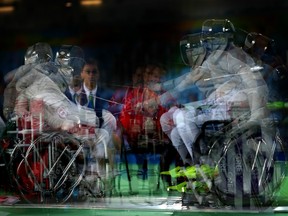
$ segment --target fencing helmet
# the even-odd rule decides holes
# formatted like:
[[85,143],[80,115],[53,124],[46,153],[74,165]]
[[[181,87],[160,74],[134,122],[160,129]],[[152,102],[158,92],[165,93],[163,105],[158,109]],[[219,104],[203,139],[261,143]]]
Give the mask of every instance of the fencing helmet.
[[52,61],[53,57],[53,54],[51,46],[48,44],[43,42],[39,42],[29,47],[28,48],[24,56],[24,62],[25,64],[34,63],[40,63]]

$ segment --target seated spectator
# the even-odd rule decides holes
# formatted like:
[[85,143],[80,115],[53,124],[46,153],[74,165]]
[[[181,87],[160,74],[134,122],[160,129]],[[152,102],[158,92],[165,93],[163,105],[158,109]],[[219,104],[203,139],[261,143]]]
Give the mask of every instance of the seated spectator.
[[169,150],[169,145],[167,145],[168,139],[161,129],[160,120],[161,115],[167,111],[167,109],[161,105],[157,106],[147,106],[143,103],[141,108],[135,106],[136,105],[149,99],[157,96],[156,92],[152,91],[149,87],[149,82],[160,82],[161,78],[164,74],[165,70],[159,66],[155,65],[147,65],[144,70],[142,68],[138,68],[132,76],[134,86],[128,90],[124,101],[124,105],[119,117],[119,120],[123,129],[123,135],[125,139],[135,155],[139,169],[138,174],[145,179],[147,176],[147,164],[149,159],[148,154],[161,154],[161,170],[168,170],[165,166],[169,166],[171,162],[171,157],[164,157],[165,153]]
[[[116,132],[117,128],[116,119],[110,111],[108,111],[109,103],[110,99],[112,96],[112,91],[101,84],[100,79],[101,73],[98,61],[92,58],[88,58],[85,62],[83,69],[81,71],[80,75],[83,80],[79,99],[77,102],[80,106],[89,108],[95,112],[99,120],[99,127],[104,130],[108,132],[109,136],[107,143],[107,152],[109,160],[109,164],[113,167],[115,156],[116,150],[119,149],[118,144],[118,136]],[[100,160],[98,162],[104,165],[106,162],[103,151],[104,150],[104,146],[97,145],[96,152],[95,150],[96,158]]]
[[73,75],[72,81],[71,82],[68,86],[68,87],[65,92],[65,95],[73,102],[77,104],[77,101],[79,101],[79,99],[82,89],[82,83],[83,81],[80,75]]
[[[149,99],[149,98],[156,97],[156,93],[150,89],[148,87],[152,74],[151,65],[149,65],[143,70],[136,70],[132,76],[133,84],[134,86],[128,90],[126,96],[124,100],[124,105],[119,117],[120,122],[123,127],[124,133],[129,134],[127,139],[131,146],[137,147],[139,139],[140,139],[146,136],[145,138],[162,140],[161,130],[158,126],[158,121],[160,117],[166,110],[163,106],[150,106],[150,107],[143,105],[140,110],[135,108],[137,104]],[[153,128],[145,127],[145,122],[147,127],[151,123]],[[138,76],[142,73],[142,77]]]
[[112,96],[111,100],[109,103],[109,109],[116,118],[118,121],[119,117],[119,116],[124,106],[125,100],[127,96],[128,93],[134,88],[136,88],[143,85],[143,75],[145,67],[141,65],[142,66],[137,66],[134,73],[132,74],[132,78],[131,83],[126,84],[128,85],[119,86],[118,85],[113,95]]

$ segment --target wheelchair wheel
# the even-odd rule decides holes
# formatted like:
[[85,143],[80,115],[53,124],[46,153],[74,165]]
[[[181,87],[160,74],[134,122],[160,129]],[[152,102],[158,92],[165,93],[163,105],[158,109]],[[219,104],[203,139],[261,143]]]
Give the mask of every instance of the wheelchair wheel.
[[285,174],[285,160],[278,160],[277,157],[284,153],[281,140],[277,134],[269,141],[263,137],[263,135],[259,126],[254,126],[256,127],[244,128],[233,132],[227,133],[225,139],[220,142],[216,139],[209,152],[209,156],[215,163],[218,174],[214,181],[215,191],[222,204],[237,207],[247,207],[251,208],[268,207],[273,201],[274,194],[280,186]]
[[81,145],[74,142],[72,146],[66,143],[64,137],[57,136],[49,136],[49,139],[42,137],[37,139],[32,143],[28,145],[18,144],[15,147],[12,153],[10,162],[13,179],[22,197],[29,203],[62,203],[66,201],[71,197],[76,196],[75,189],[81,180],[85,169],[85,161],[80,159],[84,153]]

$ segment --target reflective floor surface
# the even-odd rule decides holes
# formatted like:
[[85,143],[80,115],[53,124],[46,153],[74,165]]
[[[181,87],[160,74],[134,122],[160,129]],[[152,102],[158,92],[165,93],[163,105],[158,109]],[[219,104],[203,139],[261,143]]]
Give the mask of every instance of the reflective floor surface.
[[216,216],[224,215],[243,216],[248,214],[251,215],[274,215],[283,216],[288,214],[288,180],[287,176],[284,180],[280,190],[275,195],[275,202],[269,207],[253,209],[249,208],[239,208],[239,209],[228,207],[219,208],[195,206],[183,206],[182,203],[180,194],[175,193],[174,195],[166,196],[164,194],[156,196],[138,193],[132,194],[125,193],[121,196],[114,196],[102,198],[88,198],[80,202],[76,202],[70,201],[64,204],[29,204],[20,199],[19,201],[13,204],[3,203],[0,207],[0,216],[11,216],[18,215],[25,216],[27,215],[60,216],[67,215],[72,216],[76,215],[95,216],[147,216],[158,214],[158,216],[165,215],[195,215],[199,216],[203,215],[207,216],[211,215]]

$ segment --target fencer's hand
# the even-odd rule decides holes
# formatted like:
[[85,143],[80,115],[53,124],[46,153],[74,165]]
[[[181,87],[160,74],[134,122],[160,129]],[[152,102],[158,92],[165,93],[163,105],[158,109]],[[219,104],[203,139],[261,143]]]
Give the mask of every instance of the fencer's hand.
[[213,80],[211,80],[211,76],[210,71],[206,68],[200,66],[196,68],[195,68],[192,74],[191,72],[187,78],[188,81],[190,78],[193,83],[197,83],[198,86],[206,86],[211,84],[212,82],[213,84]]
[[62,123],[61,130],[66,131],[70,133],[77,133],[79,129],[79,125],[74,122],[71,120],[66,120]]
[[181,108],[185,108],[185,105],[181,104],[176,104],[176,107]]
[[141,132],[141,128],[139,124],[135,123],[130,125],[131,129],[130,131],[133,133],[140,133]]
[[135,104],[134,108],[134,112],[138,113],[143,111],[143,102],[139,102]]
[[162,90],[162,84],[161,83],[151,82],[148,84],[148,88],[153,91],[156,92],[158,92]]
[[142,102],[138,102],[134,107],[134,111],[137,112],[145,112],[149,114],[149,113],[152,114],[156,112],[158,108],[158,103],[157,98],[152,98],[150,99],[145,100]]
[[156,98],[152,98],[143,102],[143,111],[151,115],[155,114],[157,112],[158,108],[158,102]]

